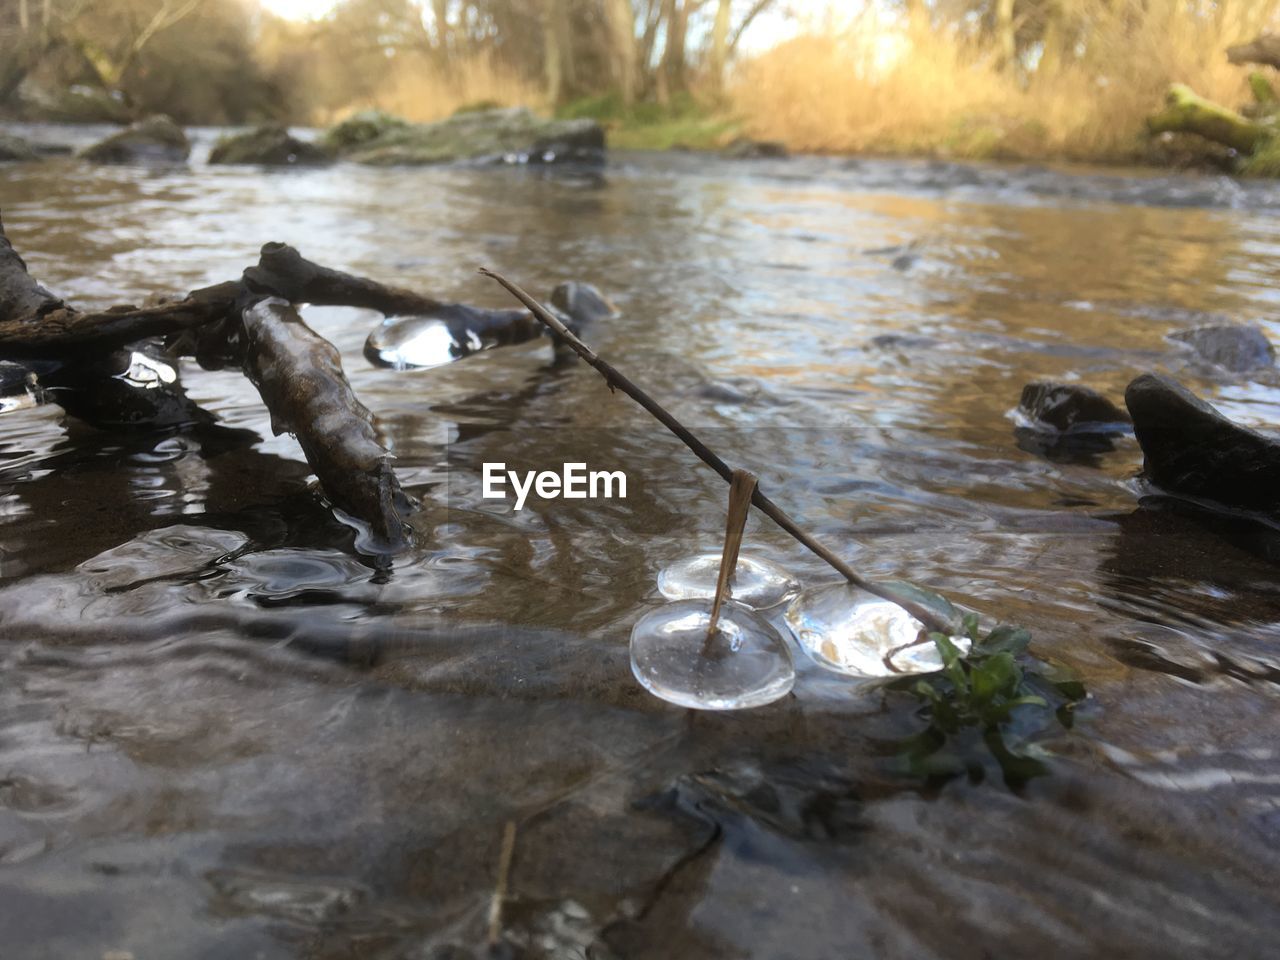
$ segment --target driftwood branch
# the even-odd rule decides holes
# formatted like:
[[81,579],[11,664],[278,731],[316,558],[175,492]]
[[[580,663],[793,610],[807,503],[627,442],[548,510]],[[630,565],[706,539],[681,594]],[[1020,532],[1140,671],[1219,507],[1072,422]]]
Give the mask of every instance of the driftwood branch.
[[[596,353],[522,288],[493,271],[481,267],[480,273],[496,281],[527,307],[535,317],[555,333],[586,362],[600,373],[611,390],[620,390],[644,408],[678,438],[699,458],[731,485],[734,481],[735,471],[653,398]],[[837,571],[850,583],[870,593],[898,604],[929,629],[947,633],[953,633],[956,627],[933,610],[891,585],[867,580],[837,555],[801,527],[756,486],[751,498],[752,503],[794,539]]]
[[257,386],[271,414],[273,430],[294,433],[327,498],[336,508],[367,524],[378,549],[395,549],[407,541],[408,529],[403,517],[408,505],[374,429],[372,414],[356,398],[343,372],[338,351],[306,325],[289,304],[291,299],[392,309],[438,302],[314,265],[285,244],[267,244],[257,267],[245,271],[244,278],[195,291],[180,301],[139,308],[130,305],[97,312],[80,312],[37,284],[6,237],[0,223],[0,359],[58,361],[58,369],[40,379],[52,398],[73,415],[100,426],[174,427],[213,420],[183,395],[175,377],[137,389],[119,375],[130,366],[131,347],[156,336],[178,337],[171,345],[172,355],[194,354],[205,366],[238,365]]
[[1257,64],[1280,69],[1280,35],[1272,34],[1262,34],[1250,42],[1231,46],[1226,49],[1228,61],[1233,64]]
[[408,506],[389,462],[389,455],[377,438],[372,414],[355,396],[342,370],[340,354],[333,345],[310,329],[287,300],[270,296],[242,310],[245,339],[244,373],[255,384],[272,416],[272,429],[277,435],[287,431],[296,437],[328,498],[335,506],[371,525],[374,536],[382,543],[401,544],[406,535],[400,511]]
[[1275,135],[1276,127],[1269,122],[1253,120],[1197,95],[1183,84],[1173,84],[1167,93],[1164,108],[1147,120],[1148,129],[1154,134],[1172,132],[1192,133],[1226,146],[1246,155],[1251,154]]
[[142,426],[171,428],[213,420],[186,398],[175,378],[158,389],[136,390],[120,377],[138,343],[165,337],[168,357],[194,356],[204,368],[239,367],[255,383],[272,416],[273,430],[295,434],[326,496],[335,507],[364,522],[383,545],[396,546],[407,538],[403,516],[407,503],[374,428],[372,416],[351,391],[335,347],[309,329],[290,304],[336,305],[373,309],[388,317],[424,316],[443,321],[458,342],[494,345],[520,343],[543,335],[544,327],[524,310],[488,310],[443,301],[316,264],[285,243],[266,243],[257,264],[246,269],[241,278],[193,291],[181,299],[140,307],[126,304],[101,311],[80,311],[35,282],[0,225],[0,359],[57,365],[58,369],[39,378],[51,397],[73,415],[102,427]]
[[[175,376],[168,382],[157,379],[141,390],[126,379],[134,358],[115,337],[93,338],[81,347],[80,335],[90,330],[114,331],[124,315],[118,311],[102,315],[89,325],[79,323],[85,316],[67,305],[31,277],[21,256],[13,249],[0,222],[0,344],[0,358],[28,362],[47,356],[48,351],[37,346],[41,341],[62,337],[78,345],[74,350],[59,350],[61,363],[45,366],[39,381],[46,394],[74,416],[94,425],[114,429],[126,429],[142,425],[171,428],[211,422],[212,417],[187,398]],[[129,339],[129,343],[147,337],[145,333]]]

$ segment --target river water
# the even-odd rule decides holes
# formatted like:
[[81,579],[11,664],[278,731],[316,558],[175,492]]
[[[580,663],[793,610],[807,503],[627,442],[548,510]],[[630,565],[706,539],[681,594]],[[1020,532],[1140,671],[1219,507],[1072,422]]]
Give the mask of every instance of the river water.
[[[517,825],[498,955],[568,958],[1268,957],[1280,947],[1280,698],[1280,541],[1269,528],[1207,517],[1152,495],[1137,478],[1142,454],[1130,436],[1093,455],[1046,457],[1016,438],[1010,413],[1025,382],[1046,378],[1087,383],[1117,400],[1137,373],[1169,371],[1236,418],[1257,425],[1280,422],[1280,378],[1237,377],[1195,365],[1167,336],[1221,318],[1258,324],[1279,341],[1280,187],[1211,177],[819,158],[734,163],[690,155],[614,156],[603,172],[448,168],[285,171],[205,167],[206,131],[190,169],[90,168],[68,158],[0,169],[0,203],[9,237],[44,284],[82,307],[141,301],[236,277],[267,240],[291,242],[313,260],[455,301],[511,305],[475,268],[489,265],[543,297],[562,279],[597,284],[623,312],[586,336],[814,532],[873,577],[909,577],[997,619],[1029,627],[1036,655],[1077,669],[1091,692],[1073,727],[1043,737],[1051,773],[1011,791],[994,772],[930,785],[894,774],[888,761],[922,722],[909,696],[854,688],[798,657],[795,695],[754,712],[694,715],[647,696],[630,677],[626,641],[665,564],[720,545],[725,485],[584,365],[552,368],[545,343],[500,349],[429,370],[375,369],[360,354],[377,316],[357,309],[306,308],[305,318],[340,348],[354,390],[375,413],[417,509],[418,545],[388,567],[363,557],[315,496],[297,443],[276,436],[252,386],[235,372],[182,367],[186,388],[228,428],[194,435],[112,435],[69,422],[53,404],[0,413],[0,953],[7,958],[434,958],[484,956],[505,824]],[[628,474],[626,500],[482,500],[482,463],[530,471],[573,461]],[[756,516],[744,548],[816,585],[830,570]],[[45,138],[90,137],[94,131],[40,130]]]

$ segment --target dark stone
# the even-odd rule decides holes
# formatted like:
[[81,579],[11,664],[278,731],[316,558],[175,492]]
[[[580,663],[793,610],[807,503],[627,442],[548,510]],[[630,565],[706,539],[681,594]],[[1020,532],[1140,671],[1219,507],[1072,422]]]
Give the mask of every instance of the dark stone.
[[80,154],[81,158],[97,163],[114,164],[143,163],[183,163],[190,154],[190,144],[182,129],[167,116],[156,115],[134,124],[83,150]]
[[1211,172],[1230,174],[1238,172],[1241,156],[1230,147],[1210,141],[1193,133],[1165,132],[1158,135],[1146,138],[1139,148],[1143,160],[1150,165],[1166,169]]
[[398,117],[378,110],[369,110],[356,113],[330,128],[325,134],[324,145],[334,152],[347,151],[372,142],[390,133],[408,128],[411,124]]
[[605,148],[604,129],[592,119],[545,120],[522,108],[467,112],[433,124],[408,124],[385,115],[350,119],[327,133],[325,142],[356,162],[373,165],[419,165],[464,161],[483,161],[537,164],[573,161],[602,162]]
[[1018,410],[1035,425],[1049,428],[1064,433],[1093,433],[1110,434],[1127,432],[1130,417],[1126,412],[1097,391],[1081,385],[1046,382],[1032,382],[1023,388]]
[[0,162],[13,161],[29,161],[39,159],[39,154],[25,139],[0,131]]
[[866,250],[862,252],[869,256],[886,256],[891,257],[890,266],[894,269],[904,273],[921,261],[920,251],[923,244],[918,238],[904,244]]
[[575,330],[595,322],[615,318],[620,314],[617,308],[593,285],[577,282],[566,282],[558,285],[553,291],[551,297],[551,305],[569,321],[568,326]]
[[870,339],[869,344],[876,349],[889,350],[906,350],[927,349],[938,345],[939,341],[935,338],[925,336],[906,334],[881,334]]
[[1202,327],[1173,334],[1169,338],[1189,345],[1203,359],[1229,371],[1239,373],[1275,367],[1275,349],[1262,331],[1258,327],[1225,324]]
[[737,137],[721,150],[721,156],[727,159],[779,159],[789,157],[789,152],[784,143],[773,141],[759,141],[744,137]]
[[302,165],[321,165],[332,161],[330,155],[320,147],[291,136],[286,126],[271,124],[240,134],[221,139],[211,151],[208,163],[213,164],[249,164],[279,166]]
[[1212,501],[1226,506],[1274,514],[1280,504],[1280,439],[1234,423],[1173,379],[1160,375],[1146,374],[1135,379],[1126,389],[1126,403],[1133,418],[1135,434],[1145,456],[1144,475],[1155,485],[1172,494]]

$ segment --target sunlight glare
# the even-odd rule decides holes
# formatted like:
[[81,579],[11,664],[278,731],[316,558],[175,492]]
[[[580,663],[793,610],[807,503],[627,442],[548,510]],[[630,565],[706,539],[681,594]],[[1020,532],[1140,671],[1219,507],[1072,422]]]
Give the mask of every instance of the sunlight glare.
[[340,0],[258,0],[260,6],[266,11],[284,19],[296,21],[316,20],[325,16],[338,4]]

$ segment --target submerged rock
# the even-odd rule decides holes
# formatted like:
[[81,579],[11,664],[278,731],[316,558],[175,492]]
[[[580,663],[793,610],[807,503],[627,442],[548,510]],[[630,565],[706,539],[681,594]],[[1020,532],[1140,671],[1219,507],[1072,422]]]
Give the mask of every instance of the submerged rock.
[[939,342],[936,338],[925,336],[909,334],[898,334],[882,334],[871,338],[869,345],[874,348],[884,350],[907,351],[921,349],[927,349],[937,346]]
[[550,298],[551,304],[564,318],[567,326],[576,331],[585,325],[619,316],[619,310],[596,287],[590,284],[570,281],[557,285]]
[[1135,379],[1126,389],[1126,403],[1133,418],[1135,434],[1145,456],[1143,474],[1157,486],[1170,493],[1215,502],[1222,505],[1271,514],[1280,513],[1280,439],[1236,424],[1177,382],[1163,375],[1146,374]]
[[1130,419],[1127,413],[1098,392],[1082,385],[1047,382],[1033,382],[1024,387],[1015,416],[1014,436],[1019,449],[1056,462],[1098,466],[1098,455],[1114,450],[1114,437],[1130,431]]
[[1031,426],[1067,434],[1111,434],[1127,432],[1130,422],[1129,414],[1098,392],[1084,385],[1047,382],[1033,382],[1024,386],[1017,412],[1028,421]]
[[727,159],[779,159],[789,157],[789,152],[785,144],[775,141],[764,141],[743,137],[737,137],[724,147],[721,151],[721,156]]
[[356,113],[330,128],[324,136],[323,145],[333,152],[349,151],[355,148],[372,142],[389,133],[410,127],[409,122],[391,114],[376,110],[369,110]]
[[343,151],[350,160],[371,165],[419,165],[471,160],[517,163],[548,163],[570,161],[601,162],[605,147],[604,130],[595,120],[544,120],[523,108],[467,112],[433,124],[413,125],[381,119],[357,123],[355,117],[329,132],[325,141]]
[[1255,326],[1225,324],[1207,326],[1172,334],[1170,339],[1187,344],[1203,359],[1230,372],[1242,373],[1275,367],[1275,350],[1263,331]]
[[0,131],[0,162],[13,161],[29,161],[38,159],[40,154],[24,139],[17,136]]
[[247,132],[220,139],[211,152],[208,163],[213,164],[249,164],[279,166],[300,165],[321,165],[331,161],[331,156],[320,147],[293,137],[286,126],[277,124],[268,124]]
[[120,164],[153,162],[160,163],[180,163],[186,160],[190,152],[190,144],[182,129],[167,116],[155,115],[128,127],[81,151],[80,157],[95,163]]

